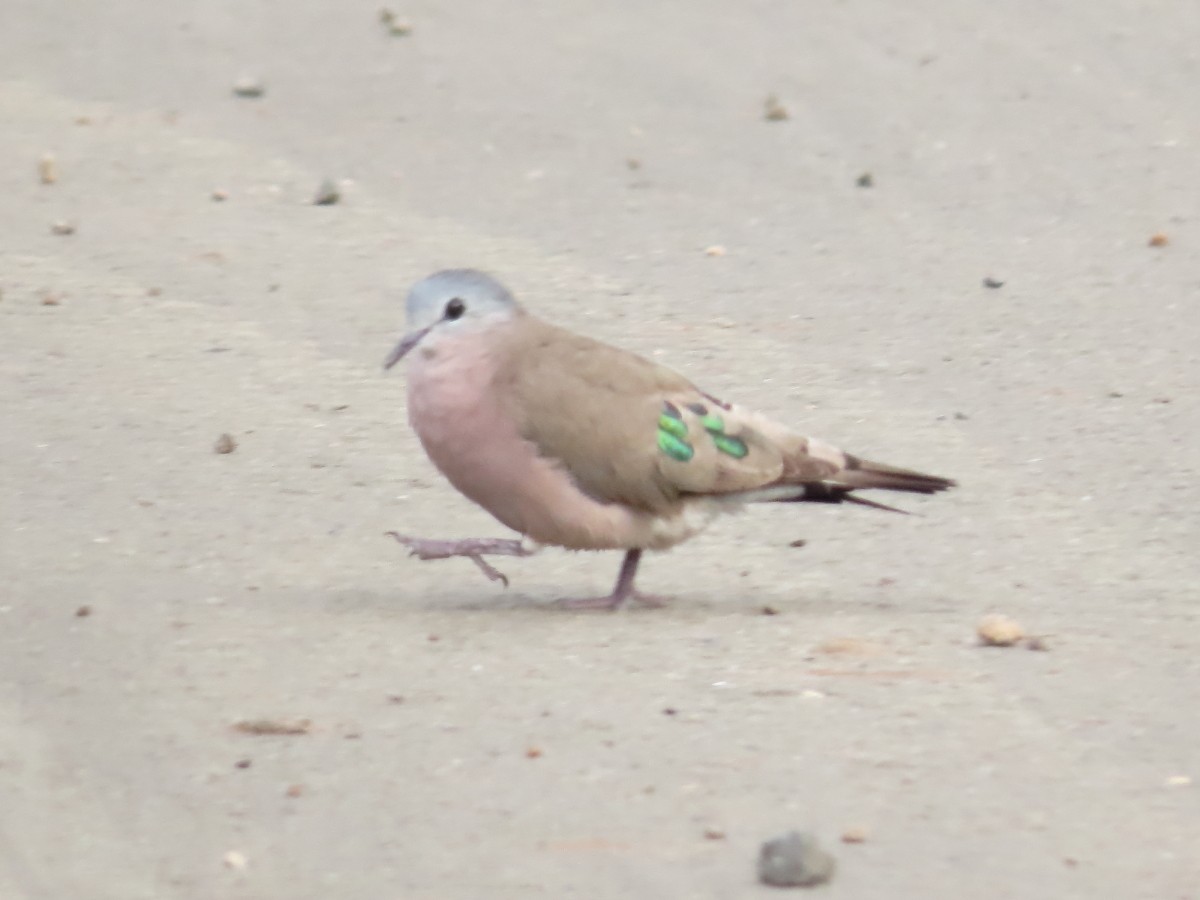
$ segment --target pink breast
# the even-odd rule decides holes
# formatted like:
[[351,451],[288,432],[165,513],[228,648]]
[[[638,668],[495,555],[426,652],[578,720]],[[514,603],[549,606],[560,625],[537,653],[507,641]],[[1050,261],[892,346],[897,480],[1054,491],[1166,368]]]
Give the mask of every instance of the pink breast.
[[599,503],[578,490],[562,467],[539,457],[534,447],[520,436],[492,382],[493,365],[481,341],[475,336],[465,336],[417,350],[408,371],[408,411],[410,420],[432,462],[460,492],[490,512],[505,525],[539,542],[581,549],[596,549],[629,546],[635,518],[621,506]]

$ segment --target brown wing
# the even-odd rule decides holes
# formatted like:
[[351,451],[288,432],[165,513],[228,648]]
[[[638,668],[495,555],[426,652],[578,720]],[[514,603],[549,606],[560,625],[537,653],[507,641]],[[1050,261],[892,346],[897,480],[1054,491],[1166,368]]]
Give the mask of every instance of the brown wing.
[[583,491],[596,498],[657,512],[669,511],[685,495],[741,493],[775,486],[810,485],[822,487],[811,499],[831,499],[853,489],[874,487],[929,493],[951,486],[948,480],[861,460],[821,441],[796,434],[764,416],[705,394],[678,373],[630,352],[560,329],[529,315],[501,355],[505,362],[498,372],[500,395],[508,398],[520,432],[548,458],[560,461]]
[[508,399],[520,433],[547,458],[560,461],[582,490],[599,500],[622,503],[652,511],[666,511],[677,502],[679,492],[658,475],[655,425],[663,393],[690,389],[687,379],[642,357],[526,316],[518,329],[512,330],[500,356],[503,362],[497,374],[499,395]]
[[627,351],[575,334],[528,316],[512,334],[501,356],[506,361],[497,375],[501,396],[509,397],[520,433],[538,447],[543,456],[560,461],[581,488],[595,498],[663,512],[686,494],[707,494],[746,491],[792,479],[823,479],[837,470],[838,462],[808,455],[808,441],[747,410],[723,404],[704,394],[680,374]]

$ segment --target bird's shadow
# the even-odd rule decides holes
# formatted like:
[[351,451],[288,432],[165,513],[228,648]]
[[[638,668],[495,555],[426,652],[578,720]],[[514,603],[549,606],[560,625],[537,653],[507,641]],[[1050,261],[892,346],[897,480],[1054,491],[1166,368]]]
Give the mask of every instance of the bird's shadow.
[[326,594],[326,606],[331,611],[349,614],[369,613],[388,617],[400,611],[479,613],[524,613],[540,616],[597,616],[666,613],[682,610],[717,610],[724,606],[718,601],[681,595],[662,607],[632,602],[615,611],[600,609],[574,609],[560,602],[569,595],[561,593],[495,588],[485,585],[476,590],[465,586],[461,587],[429,590],[347,588]]
[[334,589],[311,599],[329,613],[358,617],[363,616],[386,620],[400,618],[416,613],[526,616],[540,619],[601,618],[612,616],[656,616],[662,619],[699,618],[734,615],[753,617],[810,617],[819,619],[846,613],[888,615],[896,605],[852,590],[848,596],[834,596],[822,590],[806,597],[730,587],[729,591],[683,592],[667,597],[664,605],[649,605],[634,601],[617,610],[572,608],[561,601],[567,597],[587,596],[586,589],[569,593],[543,584],[526,589],[494,587],[486,583],[476,587],[468,584],[440,586],[435,589],[398,587],[384,589],[361,587]]
[[[790,615],[821,618],[851,612],[859,614],[886,614],[896,606],[899,598],[849,582],[842,591],[804,579],[756,578],[753,565],[710,563],[696,567],[678,556],[674,565],[650,571],[644,589],[668,601],[660,606],[631,601],[618,610],[574,608],[563,603],[564,599],[604,595],[611,588],[610,571],[575,564],[584,556],[569,555],[545,559],[538,566],[511,566],[508,586],[484,578],[472,566],[422,563],[406,559],[379,586],[347,586],[327,592],[322,600],[314,600],[331,612],[391,618],[413,613],[524,614],[541,618],[566,617],[602,617],[614,615],[656,615],[662,618],[740,614],[750,616]],[[686,584],[680,584],[679,571],[689,572]]]

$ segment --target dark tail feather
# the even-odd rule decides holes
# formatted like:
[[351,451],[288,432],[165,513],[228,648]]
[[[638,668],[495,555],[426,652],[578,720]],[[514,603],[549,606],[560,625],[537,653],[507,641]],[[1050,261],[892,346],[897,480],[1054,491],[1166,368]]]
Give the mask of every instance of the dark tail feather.
[[851,493],[854,488],[834,483],[816,482],[803,485],[796,485],[796,495],[775,498],[774,502],[813,502],[837,504],[847,502],[906,515],[911,514],[904,510],[858,496]]
[[[837,483],[852,489],[874,488],[928,494],[936,493],[955,486],[955,481],[910,470],[869,461],[847,454],[847,468],[836,475]],[[865,502],[858,498],[852,498],[857,502]]]
[[877,509],[905,515],[913,515],[908,511],[849,493],[846,493],[842,498],[844,501]]
[[881,489],[926,494],[933,494],[955,486],[953,480],[859,459],[847,454],[847,466],[829,481],[809,482],[798,486],[795,495],[771,497],[776,502],[793,502],[852,503],[886,511],[909,515],[907,511],[851,493],[861,489]]

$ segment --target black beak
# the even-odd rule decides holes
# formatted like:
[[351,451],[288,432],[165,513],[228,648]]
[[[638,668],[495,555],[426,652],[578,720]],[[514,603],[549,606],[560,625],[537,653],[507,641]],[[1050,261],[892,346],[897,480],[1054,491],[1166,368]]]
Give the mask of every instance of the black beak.
[[428,326],[405,336],[388,355],[383,364],[384,370],[388,370],[396,364],[408,353],[417,346],[433,326]]

